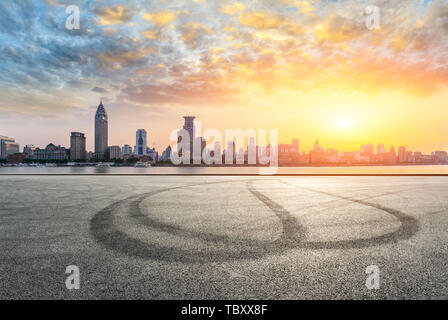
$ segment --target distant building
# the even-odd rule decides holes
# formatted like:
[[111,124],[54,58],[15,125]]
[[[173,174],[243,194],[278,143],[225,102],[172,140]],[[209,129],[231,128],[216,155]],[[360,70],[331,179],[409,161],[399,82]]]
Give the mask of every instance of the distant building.
[[59,161],[64,160],[68,160],[69,158],[70,152],[66,148],[59,146],[55,146],[54,144],[50,143],[51,144],[47,145],[45,149],[36,148],[34,152],[34,159],[37,160],[48,160],[52,161],[57,160]]
[[108,148],[108,159],[113,160],[121,159],[122,157],[122,151],[120,147],[118,146],[111,146],[109,147]]
[[435,163],[446,163],[448,160],[448,156],[447,152],[443,151],[435,151],[433,154],[433,158]]
[[146,130],[142,129],[138,129],[136,133],[136,149],[135,151],[136,155],[141,156],[146,155],[147,151],[147,134]]
[[339,162],[339,155],[338,150],[331,149],[327,149],[325,153],[325,158],[327,163],[335,164]]
[[131,155],[133,153],[132,148],[130,145],[126,144],[122,147],[122,156],[129,155]]
[[314,145],[313,150],[309,152],[310,162],[312,164],[321,164],[325,162],[325,153],[324,149],[319,146],[319,143],[317,139]]
[[162,155],[160,159],[160,160],[164,161],[168,161],[171,160],[171,154],[172,150],[171,146],[168,146],[162,153]]
[[370,144],[366,144],[368,145],[362,145],[361,148],[361,156],[366,156],[371,157],[375,154],[374,145]]
[[95,117],[95,154],[96,158],[100,159],[104,159],[108,146],[108,117],[105,109],[103,105],[101,100],[96,112]]
[[[177,150],[177,151],[180,157],[181,156],[187,152],[190,156],[190,160],[194,159],[193,158],[193,143],[195,136],[194,121],[195,117],[193,116],[184,116],[185,122],[183,128],[183,129],[187,131],[189,136],[189,148],[186,150]],[[178,137],[178,144],[182,142],[182,137],[179,132]]]
[[407,162],[406,148],[404,146],[400,146],[398,150],[398,161],[399,163],[403,163]]
[[23,149],[23,153],[27,154],[26,155],[26,158],[32,159],[34,156],[34,150],[37,148],[33,145],[31,144],[26,145]]
[[415,161],[413,154],[413,152],[411,151],[406,151],[406,162],[410,163],[414,163]]
[[420,152],[414,152],[414,161],[417,163],[421,162],[422,158],[422,153]]
[[158,160],[158,154],[154,148],[148,148],[147,151],[146,155],[151,158],[152,161],[154,162]]
[[26,156],[26,154],[24,153],[14,153],[16,154],[11,154],[7,156],[7,159],[8,163],[15,164],[17,164],[22,163]]
[[0,159],[6,159],[8,155],[14,154],[20,152],[20,145],[13,140],[15,139],[4,136],[0,136]]
[[292,146],[296,153],[298,154],[299,152],[299,140],[297,139],[293,139],[292,142]]
[[[232,164],[235,162],[236,158],[235,142],[233,141],[228,141],[227,143],[227,147],[225,150],[225,164]],[[227,161],[232,161],[232,163],[227,163]]]
[[291,164],[297,162],[299,153],[298,152],[298,141],[297,139],[293,139],[291,144],[278,144],[278,158],[279,164]]
[[389,164],[393,164],[397,163],[397,155],[395,150],[393,146],[392,145],[389,152],[385,154],[384,161],[384,163]]
[[[221,142],[219,141],[215,141],[214,147],[213,154],[215,157],[218,157],[222,159],[222,149]],[[250,149],[251,145],[251,143],[249,146]],[[252,146],[255,147],[255,145]]]
[[386,153],[386,149],[384,145],[385,144],[378,144],[377,147],[377,154],[382,154]]
[[71,133],[70,142],[70,159],[73,161],[85,160],[86,158],[86,139],[83,133],[77,132],[73,132]]

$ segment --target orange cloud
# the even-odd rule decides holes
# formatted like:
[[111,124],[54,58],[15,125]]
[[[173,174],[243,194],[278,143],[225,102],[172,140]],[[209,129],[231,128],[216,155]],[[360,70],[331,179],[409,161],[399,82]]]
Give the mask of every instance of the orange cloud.
[[241,15],[239,21],[241,25],[250,27],[258,29],[271,29],[276,28],[280,26],[282,22],[281,18],[267,12],[249,12]]
[[130,13],[129,9],[123,6],[116,6],[112,7],[96,8],[95,12],[100,18],[99,24],[104,25],[111,25],[124,23],[130,21],[132,17]]
[[156,26],[161,27],[166,25],[174,21],[176,15],[174,12],[166,11],[159,11],[161,12],[151,13],[145,14],[143,17],[144,19],[149,21],[156,25]]

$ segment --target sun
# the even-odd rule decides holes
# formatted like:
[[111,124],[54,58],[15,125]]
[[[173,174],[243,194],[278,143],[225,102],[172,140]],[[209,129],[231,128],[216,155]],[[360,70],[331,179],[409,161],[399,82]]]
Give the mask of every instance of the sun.
[[353,127],[353,122],[351,119],[345,118],[338,118],[333,121],[333,123],[334,127],[340,130],[347,130]]

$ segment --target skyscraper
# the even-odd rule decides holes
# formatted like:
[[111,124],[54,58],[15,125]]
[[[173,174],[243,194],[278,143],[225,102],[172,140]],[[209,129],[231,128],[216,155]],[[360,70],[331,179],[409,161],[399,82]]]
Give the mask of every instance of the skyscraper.
[[142,156],[146,155],[147,151],[147,134],[146,130],[142,129],[138,129],[136,132],[136,155],[141,156]]
[[[184,150],[186,149],[180,150],[178,149],[179,156],[188,152],[190,156],[190,160],[193,159],[193,142],[195,138],[195,134],[194,121],[195,117],[193,116],[184,116],[185,122],[183,128],[183,129],[187,131],[189,136],[189,150]],[[182,142],[182,137],[179,132],[178,137],[178,143]]]
[[19,153],[20,151],[20,147],[18,143],[16,143],[14,139],[4,136],[0,136],[0,159],[8,158],[7,157],[7,156],[15,153]]
[[406,162],[407,158],[406,154],[406,150],[405,146],[400,146],[398,150],[398,161],[401,163]]
[[292,142],[292,146],[295,150],[295,151],[298,155],[299,151],[299,140],[297,139],[293,139]]
[[381,144],[381,143],[377,145],[377,154],[382,154],[386,153],[386,150],[384,144]]
[[96,112],[95,119],[95,153],[97,158],[105,159],[105,157],[108,145],[108,119],[106,111],[103,105],[101,100]]
[[70,148],[70,158],[72,161],[75,160],[84,160],[86,157],[86,140],[84,134],[79,132],[72,132],[71,134],[70,143],[71,141]]

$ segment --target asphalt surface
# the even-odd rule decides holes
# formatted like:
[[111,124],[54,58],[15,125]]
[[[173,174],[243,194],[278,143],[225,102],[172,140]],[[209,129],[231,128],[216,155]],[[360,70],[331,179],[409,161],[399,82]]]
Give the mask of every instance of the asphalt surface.
[[[0,299],[444,299],[448,297],[448,177],[299,177],[149,176],[0,176]],[[80,271],[80,290],[66,289],[66,266],[77,265]],[[380,287],[376,291],[366,288],[366,267],[376,264],[380,271]]]

